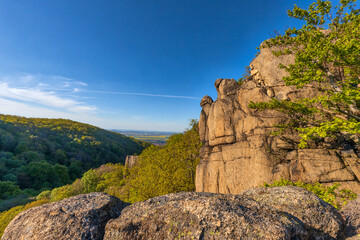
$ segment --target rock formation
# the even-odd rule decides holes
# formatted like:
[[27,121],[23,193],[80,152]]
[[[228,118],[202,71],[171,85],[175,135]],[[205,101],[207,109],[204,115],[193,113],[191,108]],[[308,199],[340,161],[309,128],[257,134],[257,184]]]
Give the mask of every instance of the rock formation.
[[115,197],[102,193],[91,193],[76,196],[57,202],[51,203],[29,209],[21,213],[14,218],[7,227],[3,235],[2,240],[19,240],[42,239],[52,240],[73,239],[103,239],[105,226],[109,219],[118,217],[122,209],[128,205]]
[[[345,239],[345,225],[342,217],[333,207],[324,202],[308,191],[295,187],[282,187],[278,188],[261,189],[257,191],[250,192],[246,195],[228,195],[209,193],[181,193],[165,195],[134,204],[124,209],[120,217],[109,221],[106,227],[104,240],[121,239],[125,240],[136,239],[245,239]],[[279,192],[282,197],[286,196],[287,200],[280,200],[277,195]],[[276,206],[277,199],[281,201],[280,206]],[[307,202],[299,205],[299,200]],[[257,202],[253,199],[261,199]]]
[[294,58],[290,56],[275,57],[271,52],[276,49],[263,48],[258,56],[251,64],[251,77],[240,86],[232,79],[216,79],[215,86],[218,94],[216,102],[206,95],[201,101],[202,110],[200,115],[199,126],[200,137],[203,144],[201,151],[201,160],[197,168],[196,177],[196,191],[203,192],[226,193],[238,194],[248,189],[261,185],[265,182],[271,183],[282,178],[294,181],[301,180],[305,182],[319,182],[327,184],[340,183],[342,188],[348,188],[360,194],[360,159],[358,153],[360,149],[360,139],[349,139],[344,134],[344,139],[333,140],[327,139],[321,143],[310,142],[309,147],[305,149],[298,149],[297,145],[299,141],[298,135],[290,132],[276,137],[270,133],[277,130],[274,125],[285,124],[286,120],[282,114],[273,110],[259,111],[248,108],[250,102],[268,101],[274,98],[283,100],[314,96],[319,93],[313,87],[309,86],[299,89],[285,85],[282,79],[288,73],[277,67],[281,63],[285,65],[293,62]]
[[125,162],[125,166],[126,166],[130,169],[138,162],[139,158],[139,156],[129,155],[127,155],[126,158]]

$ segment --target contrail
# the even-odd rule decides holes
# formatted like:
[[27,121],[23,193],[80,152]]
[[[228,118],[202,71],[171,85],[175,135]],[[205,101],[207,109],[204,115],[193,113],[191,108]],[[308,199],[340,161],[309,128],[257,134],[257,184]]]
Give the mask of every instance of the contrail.
[[89,90],[80,90],[78,91],[87,92],[100,93],[107,94],[111,94],[128,95],[143,96],[156,97],[173,98],[191,99],[195,99],[197,100],[202,98],[187,96],[167,95],[157,94],[142,93],[124,92],[103,91]]
[[79,92],[98,93],[104,94],[108,94],[127,95],[141,96],[156,97],[170,98],[189,99],[199,100],[202,99],[198,97],[186,96],[170,95],[156,94],[144,93],[124,92],[111,91],[91,90],[85,90],[76,88],[72,89],[67,89],[57,88],[59,89],[53,88],[41,88],[41,90],[65,91],[69,91],[74,92],[72,91]]

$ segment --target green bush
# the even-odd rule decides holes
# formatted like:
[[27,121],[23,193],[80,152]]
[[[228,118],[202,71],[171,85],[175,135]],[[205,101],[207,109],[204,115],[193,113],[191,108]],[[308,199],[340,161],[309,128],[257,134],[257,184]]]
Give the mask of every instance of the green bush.
[[71,187],[70,185],[66,185],[61,187],[53,189],[51,192],[50,197],[50,201],[52,202],[59,201],[66,198],[73,196],[75,195],[73,193],[72,195]]
[[46,190],[42,192],[36,197],[36,200],[49,199],[50,199],[51,193],[51,191],[50,190]]

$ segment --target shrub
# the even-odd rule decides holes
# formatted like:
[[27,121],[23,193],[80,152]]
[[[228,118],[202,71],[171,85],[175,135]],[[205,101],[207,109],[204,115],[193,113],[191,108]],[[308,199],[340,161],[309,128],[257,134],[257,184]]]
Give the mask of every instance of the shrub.
[[51,192],[50,190],[46,190],[42,192],[36,197],[36,200],[49,199],[50,199]]

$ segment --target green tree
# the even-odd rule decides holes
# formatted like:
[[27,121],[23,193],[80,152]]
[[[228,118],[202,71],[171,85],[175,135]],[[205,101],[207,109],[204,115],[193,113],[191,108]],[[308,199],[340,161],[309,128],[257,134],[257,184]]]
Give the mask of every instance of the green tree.
[[281,55],[294,54],[296,62],[287,66],[283,65],[278,66],[284,69],[290,74],[283,79],[287,85],[293,85],[300,88],[310,84],[319,90],[319,95],[312,98],[305,98],[294,101],[279,100],[275,99],[269,102],[251,103],[250,107],[258,109],[274,109],[282,112],[289,116],[290,123],[284,127],[290,127],[299,131],[301,140],[299,147],[306,147],[308,139],[329,137],[337,137],[342,134],[360,134],[360,22],[359,9],[356,9],[355,0],[340,0],[339,5],[333,6],[331,1],[318,0],[307,9],[302,9],[295,5],[294,9],[288,11],[288,16],[305,21],[303,27],[298,29],[294,28],[286,30],[285,34],[276,37],[267,41],[263,47],[282,46],[281,50],[272,52],[277,56]]
[[69,167],[69,174],[71,178],[71,179],[75,179],[81,176],[81,172],[82,164],[80,161],[73,160],[72,162],[71,160],[71,163]]
[[33,151],[27,151],[22,153],[21,154],[21,158],[27,162],[38,161],[39,161],[44,158],[37,152]]
[[20,189],[19,188],[14,182],[10,181],[0,181],[0,199],[5,199],[12,196],[16,195],[20,193]]
[[17,153],[20,153],[25,152],[29,150],[29,143],[25,141],[20,141],[17,145],[15,149],[16,154]]
[[62,164],[66,163],[67,159],[67,158],[66,154],[64,150],[59,149],[57,150],[56,150],[54,154],[54,158],[56,162]]
[[9,173],[7,174],[4,176],[3,176],[2,180],[5,181],[11,181],[16,183],[17,182],[17,178],[13,173]]
[[99,176],[94,169],[91,169],[85,173],[81,179],[82,184],[86,194],[87,193],[88,193],[96,191],[96,188],[99,182],[100,182],[100,178]]
[[45,161],[37,161],[35,162],[31,162],[23,168],[25,172],[30,178],[31,183],[33,188],[36,189],[40,189],[44,187],[46,188],[57,187],[59,184],[58,180],[58,176],[55,170],[54,169],[53,165]]
[[63,185],[71,183],[71,181],[69,176],[68,169],[66,166],[60,164],[56,164],[54,167],[54,169],[56,173],[61,184]]
[[198,130],[198,121],[192,120],[190,124],[190,129],[181,134],[175,134],[171,136],[165,146],[150,146],[143,151],[139,157],[140,159],[137,165],[131,169],[126,181],[123,192],[125,194],[120,198],[131,202],[140,201],[157,196],[175,192],[188,191],[195,191],[195,175],[196,167],[199,161],[199,150],[201,146]]

